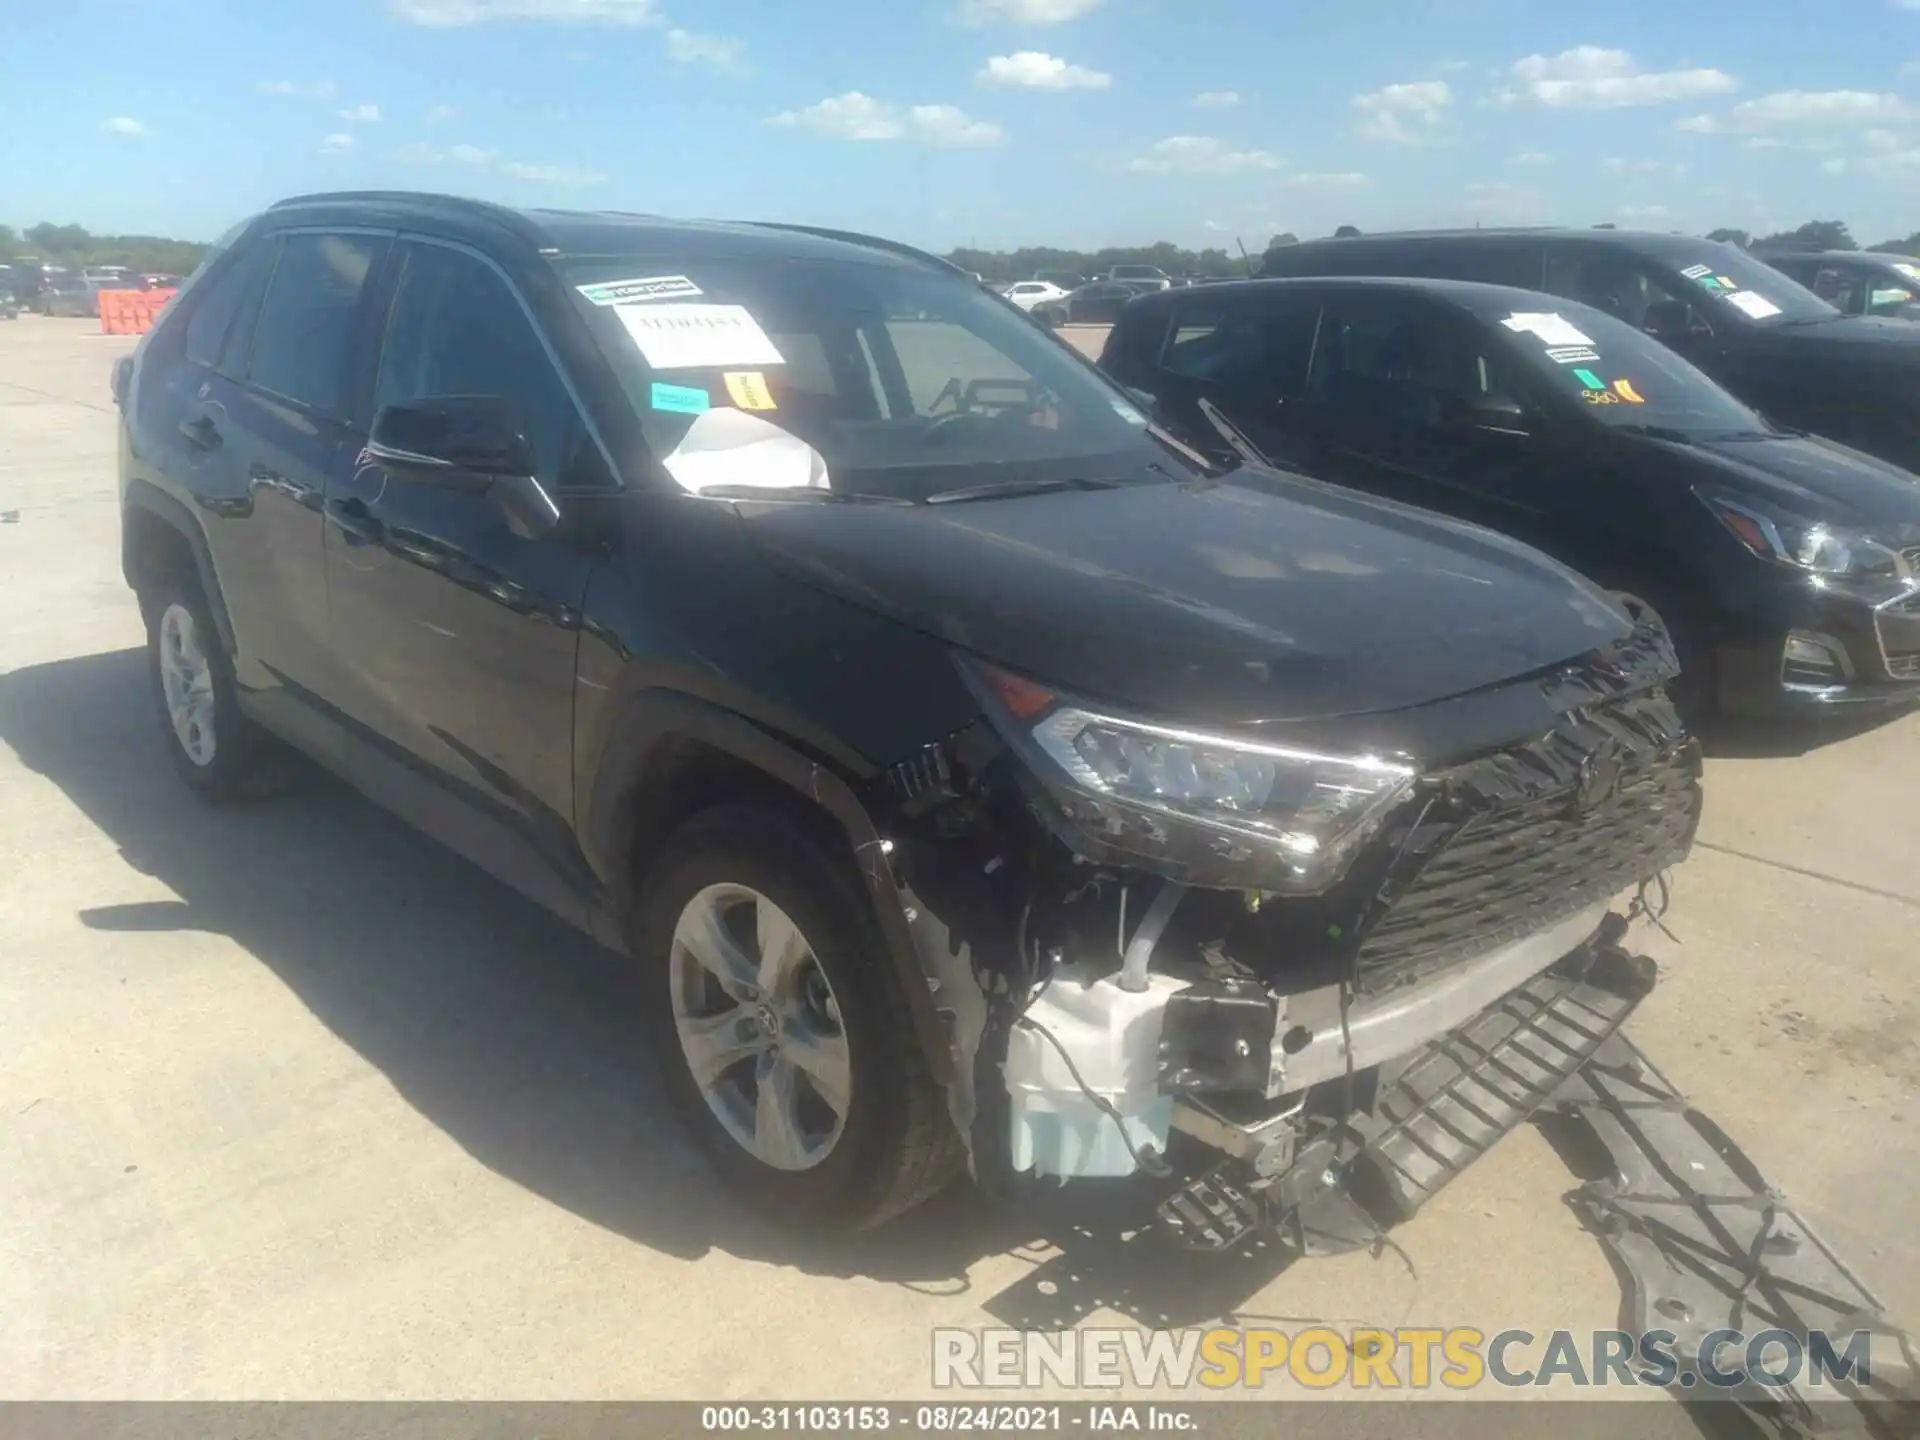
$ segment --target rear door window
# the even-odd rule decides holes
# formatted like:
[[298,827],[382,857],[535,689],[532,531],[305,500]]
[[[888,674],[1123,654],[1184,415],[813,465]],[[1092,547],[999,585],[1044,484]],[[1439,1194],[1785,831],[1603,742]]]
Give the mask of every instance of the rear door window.
[[1320,312],[1317,298],[1303,295],[1236,301],[1199,297],[1179,305],[1160,360],[1160,369],[1186,379],[1279,396],[1302,394]]
[[347,373],[368,280],[388,242],[385,237],[356,234],[295,233],[286,236],[255,327],[247,377],[250,384],[334,418],[345,419],[349,396]]
[[184,350],[187,358],[199,365],[231,373],[244,361],[261,296],[278,250],[278,240],[266,239],[249,244],[216,274],[210,277],[197,295],[185,329]]
[[1490,353],[1476,327],[1463,318],[1406,294],[1383,293],[1335,297],[1327,302],[1307,384],[1310,398],[1356,421],[1389,420],[1430,426],[1441,421],[1451,406],[1494,395],[1514,395],[1517,388],[1505,357]]

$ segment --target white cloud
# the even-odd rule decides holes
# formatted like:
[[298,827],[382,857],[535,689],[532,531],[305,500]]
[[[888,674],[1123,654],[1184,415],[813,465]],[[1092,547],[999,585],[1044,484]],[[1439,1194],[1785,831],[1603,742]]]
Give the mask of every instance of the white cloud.
[[430,28],[454,28],[498,22],[542,22],[566,25],[642,26],[663,23],[656,0],[390,0],[390,8],[399,19]]
[[1833,158],[1822,162],[1822,170],[1829,174],[1836,175],[1844,174],[1849,167],[1848,161],[1841,158]]
[[1742,142],[1742,149],[1756,151],[1787,148],[1787,142],[1773,136],[1753,136]]
[[1523,151],[1510,156],[1506,162],[1509,166],[1525,168],[1539,167],[1550,164],[1553,158],[1549,153],[1536,151]]
[[323,136],[320,149],[326,153],[341,153],[351,150],[356,142],[352,135],[344,133],[334,133]]
[[1920,119],[1920,107],[1892,93],[1843,90],[1814,92],[1796,90],[1776,92],[1736,105],[1723,116],[1694,115],[1677,122],[1677,128],[1696,134],[1758,132],[1786,128],[1844,127],[1910,123]]
[[324,79],[308,84],[302,84],[288,80],[262,81],[259,87],[263,93],[293,97],[325,100],[334,98],[337,92],[334,82],[329,79]]
[[945,148],[981,148],[999,145],[1006,139],[1005,132],[998,124],[973,119],[955,106],[941,104],[913,106],[909,113],[912,128],[917,137],[929,144]]
[[447,158],[446,153],[423,142],[412,142],[393,152],[392,157],[395,161],[403,164],[426,165],[439,164]]
[[1352,103],[1361,114],[1359,133],[1365,138],[1391,143],[1418,144],[1433,138],[1453,97],[1450,87],[1444,81],[1421,81],[1391,85],[1355,96]]
[[1230,90],[1203,92],[1193,97],[1191,104],[1197,108],[1210,109],[1222,109],[1236,107],[1241,104],[1242,98],[1238,92]]
[[1602,161],[1602,168],[1611,174],[1626,176],[1644,176],[1680,180],[1686,177],[1687,169],[1686,165],[1650,158],[1630,158],[1614,157]]
[[443,104],[438,104],[429,108],[424,117],[427,124],[439,124],[448,122],[456,118],[458,113],[454,106]]
[[766,123],[779,127],[805,129],[826,137],[851,141],[890,141],[912,138],[943,148],[976,148],[1000,144],[1006,137],[999,125],[974,119],[952,105],[917,105],[905,109],[855,90],[770,117]]
[[1360,172],[1302,172],[1286,176],[1282,183],[1291,188],[1316,190],[1326,192],[1350,192],[1367,188],[1372,182],[1369,176]]
[[609,177],[602,172],[561,165],[537,164],[515,161],[503,161],[499,167],[502,172],[513,178],[534,182],[570,186],[587,186],[605,183]]
[[1038,27],[1055,25],[1076,19],[1097,9],[1103,0],[960,0],[955,16],[962,24],[982,26],[998,23]]
[[985,83],[1015,87],[1056,90],[1109,88],[1112,78],[1109,74],[1071,63],[1046,53],[1037,51],[1022,51],[1009,55],[991,57],[976,78]]
[[1155,142],[1146,153],[1131,160],[1127,166],[1132,171],[1146,173],[1241,173],[1250,171],[1279,169],[1285,162],[1278,154],[1259,150],[1236,150],[1218,138],[1201,136],[1173,136]]
[[451,147],[447,153],[450,158],[460,163],[481,167],[489,165],[494,157],[491,151],[469,144],[458,144]]
[[1529,102],[1550,108],[1573,109],[1602,109],[1652,105],[1733,92],[1739,85],[1733,76],[1716,69],[1699,68],[1665,71],[1645,71],[1629,52],[1584,44],[1552,56],[1534,54],[1517,61],[1510,69],[1516,85],[1495,95],[1499,103]]
[[139,138],[148,135],[147,127],[138,120],[131,117],[120,116],[111,118],[102,122],[100,128],[103,132],[113,135],[132,138]]
[[338,113],[341,118],[351,123],[368,123],[377,122],[382,118],[378,105],[373,103],[363,103],[342,109]]
[[676,62],[683,64],[703,64],[722,74],[742,74],[745,70],[742,43],[736,39],[702,34],[675,28],[669,30],[666,36],[669,56]]
[[831,138],[855,141],[884,141],[900,139],[905,135],[905,125],[896,108],[857,91],[850,91],[803,108],[786,111],[771,117],[768,123],[777,126],[806,129]]

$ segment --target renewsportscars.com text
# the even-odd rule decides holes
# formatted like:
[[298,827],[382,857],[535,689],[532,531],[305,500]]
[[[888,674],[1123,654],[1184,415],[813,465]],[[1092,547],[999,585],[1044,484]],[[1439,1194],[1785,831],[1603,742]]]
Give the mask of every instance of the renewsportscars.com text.
[[1784,1330],[1710,1332],[1699,1348],[1697,1364],[1672,1331],[1560,1330],[1540,1335],[1518,1328],[1489,1333],[1471,1327],[1386,1329],[1311,1327],[1293,1331],[1260,1328],[1149,1332],[1127,1329],[1083,1329],[1050,1334],[1009,1330],[936,1329],[932,1335],[932,1384],[941,1389],[1040,1388],[1253,1388],[1284,1380],[1308,1388],[1473,1390],[1482,1387],[1636,1387],[1729,1390],[1751,1383],[1822,1388],[1841,1382],[1871,1386],[1871,1331],[1836,1337],[1817,1330],[1804,1338]]

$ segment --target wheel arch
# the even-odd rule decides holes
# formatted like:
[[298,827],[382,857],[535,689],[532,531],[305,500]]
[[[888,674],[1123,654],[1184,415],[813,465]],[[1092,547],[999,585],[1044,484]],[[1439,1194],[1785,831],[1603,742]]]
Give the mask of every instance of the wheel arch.
[[711,805],[755,798],[818,823],[825,837],[842,842],[871,904],[881,942],[907,1000],[917,1036],[935,1080],[946,1084],[952,1075],[951,1050],[909,927],[905,903],[871,813],[839,770],[739,714],[711,702],[679,692],[648,690],[631,696],[623,706],[583,796],[579,841],[588,862],[620,903],[623,928],[639,878],[659,846],[680,822]]
[[218,583],[206,534],[183,504],[146,480],[129,480],[122,502],[122,573],[128,585],[141,595],[158,579],[190,572],[197,580],[215,624],[221,646],[229,657],[236,653],[235,633]]

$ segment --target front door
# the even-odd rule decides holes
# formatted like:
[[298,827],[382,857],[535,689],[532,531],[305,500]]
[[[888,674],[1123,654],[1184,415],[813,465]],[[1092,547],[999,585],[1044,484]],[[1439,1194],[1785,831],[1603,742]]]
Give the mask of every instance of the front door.
[[[564,513],[560,529],[537,538],[518,529],[493,495],[410,483],[359,462],[326,495],[326,544],[332,641],[349,672],[343,702],[356,781],[396,801],[409,776],[441,787],[517,833],[556,868],[572,869],[573,697],[581,609],[593,560],[591,547],[570,537]],[[538,458],[538,479],[551,496],[579,487],[610,488],[613,479],[525,305],[500,271],[473,251],[427,240],[402,241],[370,414],[382,407],[449,395],[497,397],[517,412]]]
[[1171,329],[1145,383],[1156,399],[1158,415],[1207,453],[1225,461],[1233,453],[1201,410],[1200,400],[1208,400],[1277,466],[1311,469],[1311,451],[1298,414],[1320,309],[1318,294],[1302,288],[1248,298],[1208,295],[1204,290],[1182,298],[1175,308]]

